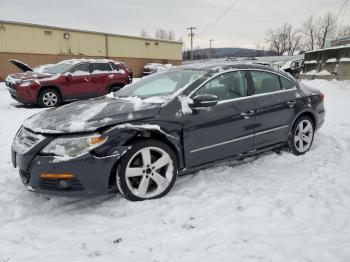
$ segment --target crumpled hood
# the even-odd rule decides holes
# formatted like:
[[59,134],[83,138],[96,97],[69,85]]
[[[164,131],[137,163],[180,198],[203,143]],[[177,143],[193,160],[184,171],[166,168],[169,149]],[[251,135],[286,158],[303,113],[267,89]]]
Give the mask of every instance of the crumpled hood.
[[128,98],[124,99],[118,98],[100,97],[102,98],[91,99],[77,102],[60,107],[46,110],[29,118],[24,121],[23,126],[37,133],[50,134],[74,133],[94,131],[102,127],[153,117],[159,113],[160,104],[155,104],[143,102],[141,99],[133,98]]

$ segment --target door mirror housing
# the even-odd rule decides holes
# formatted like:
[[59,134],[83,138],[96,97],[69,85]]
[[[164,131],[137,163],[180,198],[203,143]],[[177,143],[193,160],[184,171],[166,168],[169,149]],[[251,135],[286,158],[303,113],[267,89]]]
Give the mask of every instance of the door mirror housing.
[[219,98],[217,96],[209,94],[199,94],[201,95],[197,95],[191,100],[193,100],[193,104],[191,106],[195,108],[202,107],[210,107],[214,106],[219,102]]
[[72,75],[70,73],[67,73],[66,75],[65,73],[65,77],[67,81],[71,81],[72,79]]

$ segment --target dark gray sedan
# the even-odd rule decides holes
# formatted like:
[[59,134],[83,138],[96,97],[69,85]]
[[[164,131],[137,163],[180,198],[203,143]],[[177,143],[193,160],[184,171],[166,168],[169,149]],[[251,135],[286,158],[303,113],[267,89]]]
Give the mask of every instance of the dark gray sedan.
[[120,90],[115,98],[101,98],[78,102],[42,112],[26,120],[16,135],[12,147],[12,158],[14,166],[18,168],[23,182],[29,190],[41,193],[78,197],[99,195],[117,191],[130,200],[135,201],[162,197],[171,189],[177,176],[196,171],[220,160],[240,158],[268,150],[285,147],[296,155],[302,155],[311,148],[315,132],[323,124],[325,113],[323,102],[324,96],[318,91],[301,84],[288,74],[265,67],[253,65],[221,64],[197,64],[177,67],[145,78]]

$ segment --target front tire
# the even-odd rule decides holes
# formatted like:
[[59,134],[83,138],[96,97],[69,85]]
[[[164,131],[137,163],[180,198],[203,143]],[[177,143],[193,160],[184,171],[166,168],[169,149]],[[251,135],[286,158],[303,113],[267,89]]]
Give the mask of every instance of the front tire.
[[171,148],[163,142],[155,140],[145,140],[134,143],[132,146],[122,158],[116,170],[116,180],[118,189],[122,196],[131,201],[140,201],[148,199],[155,199],[165,196],[171,189],[175,183],[178,167],[177,159],[176,156]]
[[60,97],[59,93],[54,89],[47,89],[45,90],[40,92],[40,94],[38,98],[38,104],[42,107],[54,107],[59,105],[61,100]]
[[291,152],[295,155],[300,155],[304,154],[308,151],[309,151],[312,145],[314,137],[314,126],[313,122],[310,117],[306,116],[300,116],[294,124],[292,129],[291,130],[288,140],[288,145]]

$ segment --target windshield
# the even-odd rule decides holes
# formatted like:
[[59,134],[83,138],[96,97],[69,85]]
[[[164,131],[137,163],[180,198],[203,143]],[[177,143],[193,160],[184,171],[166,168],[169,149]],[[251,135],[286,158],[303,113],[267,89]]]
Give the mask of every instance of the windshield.
[[145,77],[138,81],[121,89],[121,90],[116,93],[116,96],[121,97],[138,97],[142,99],[153,97],[165,97],[170,96],[180,89],[207,73],[206,71],[192,70],[172,70],[168,71],[159,73],[146,77]]
[[53,74],[61,74],[65,72],[66,70],[72,66],[72,63],[58,63],[58,64],[51,66],[50,67],[43,70],[44,73]]

